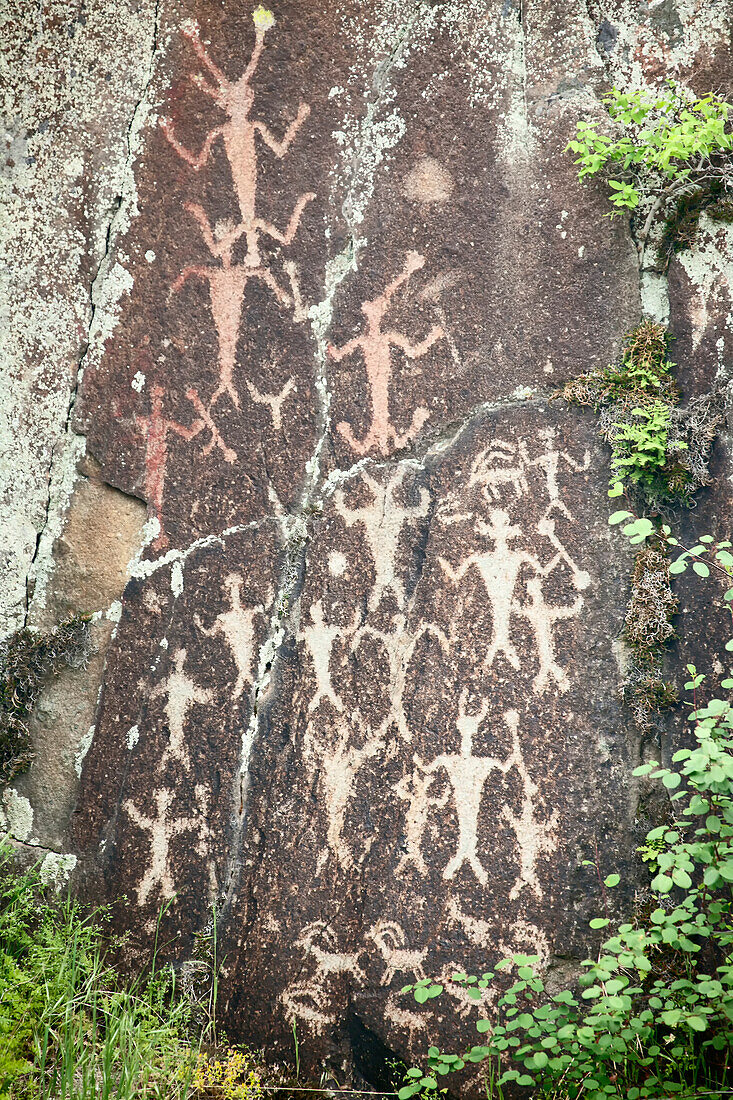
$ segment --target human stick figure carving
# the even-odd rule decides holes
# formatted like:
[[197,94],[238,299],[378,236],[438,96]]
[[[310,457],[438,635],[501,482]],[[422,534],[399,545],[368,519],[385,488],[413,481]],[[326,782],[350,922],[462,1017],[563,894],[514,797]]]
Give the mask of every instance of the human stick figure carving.
[[409,359],[421,359],[436,342],[444,338],[443,328],[435,324],[423,340],[414,345],[405,334],[382,329],[383,320],[396,290],[424,265],[424,257],[415,251],[409,251],[401,272],[377,298],[363,303],[361,307],[367,323],[363,333],[339,348],[329,344],[328,353],[337,362],[359,350],[364,358],[372,412],[371,424],[363,440],[356,439],[349,424],[341,421],[336,428],[355,453],[364,455],[375,449],[385,457],[392,448],[402,448],[415,437],[429,416],[429,411],[421,406],[414,411],[410,428],[404,433],[400,433],[392,426],[389,390],[393,372],[391,348],[399,348]]
[[[291,306],[295,299],[280,287],[271,271],[264,265],[234,264],[232,258],[233,246],[241,232],[241,226],[219,225],[212,230],[202,208],[196,204],[186,204],[186,208],[195,217],[211,255],[218,262],[211,265],[188,265],[173,283],[171,291],[177,294],[190,278],[199,278],[208,283],[211,310],[218,341],[219,384],[209,403],[210,410],[226,392],[237,409],[240,404],[240,396],[234,384],[237,345],[243,303],[247,284],[252,279],[258,279],[268,287],[281,305]],[[288,243],[292,238],[305,202],[312,196],[305,196],[296,208],[288,233],[283,239]]]
[[406,473],[405,466],[400,466],[385,484],[381,484],[364,469],[361,473],[362,480],[371,491],[374,500],[369,505],[351,508],[346,505],[343,492],[338,489],[334,494],[334,500],[337,511],[348,527],[358,524],[362,526],[374,566],[375,578],[368,605],[370,611],[376,611],[384,595],[389,591],[393,594],[401,610],[406,600],[404,586],[398,575],[397,564],[400,537],[404,524],[427,516],[429,509],[429,491],[423,488],[419,489],[419,504],[405,506],[398,503],[397,494],[403,483]]
[[541,900],[543,894],[537,872],[537,865],[540,857],[555,850],[554,834],[559,818],[558,812],[554,811],[548,821],[542,822],[536,816],[535,804],[538,788],[530,776],[519,748],[518,729],[518,713],[510,710],[504,717],[512,733],[513,743],[515,747],[516,763],[522,782],[522,798],[520,814],[516,814],[506,806],[503,811],[503,817],[514,831],[519,851],[519,873],[510,894],[510,900],[515,900],[526,886]]
[[[512,615],[518,614],[526,618],[531,624],[540,665],[533,687],[537,695],[546,692],[552,678],[562,691],[567,690],[567,677],[555,660],[554,624],[560,620],[575,617],[583,606],[582,599],[565,608],[548,605],[544,599],[540,578],[548,577],[562,562],[568,565],[575,590],[583,590],[590,582],[590,576],[577,566],[555,533],[555,521],[543,516],[536,526],[537,533],[548,540],[557,552],[544,566],[532,553],[513,549],[509,544],[524,535],[520,527],[510,523],[508,514],[503,509],[491,509],[488,522],[476,520],[475,531],[492,539],[494,549],[470,553],[457,569],[443,558],[438,558],[443,572],[457,586],[474,566],[483,583],[492,612],[492,638],[484,659],[484,668],[490,668],[500,653],[517,672],[522,666],[511,637]],[[531,568],[534,574],[526,583],[532,600],[526,604],[518,603],[514,596],[524,566]]]
[[180,762],[187,768],[190,768],[190,759],[185,740],[185,725],[189,709],[197,703],[202,704],[212,702],[211,690],[200,687],[184,670],[187,653],[186,648],[181,648],[173,655],[173,668],[165,679],[155,686],[150,693],[151,700],[165,695],[165,713],[170,736],[159,765],[161,770],[170,758]]
[[192,22],[185,31],[208,77],[200,73],[190,76],[192,83],[215,102],[226,117],[224,122],[209,131],[198,154],[194,154],[178,141],[169,120],[162,121],[163,132],[174,149],[196,172],[208,162],[213,143],[222,138],[237,195],[243,231],[247,239],[247,265],[253,269],[260,264],[258,243],[259,233],[264,232],[280,242],[288,243],[275,227],[256,217],[258,158],[256,139],[257,134],[278,159],[284,157],[300,127],[311,111],[309,105],[301,103],[295,118],[287,128],[279,141],[264,122],[252,119],[250,115],[254,102],[254,92],[250,83],[259,63],[266,33],[275,23],[272,13],[261,6],[254,10],[255,44],[248,65],[238,80],[233,81],[213,62],[201,40],[198,24]]
[[[233,701],[240,698],[246,686],[252,686],[254,682],[254,665],[256,653],[255,624],[257,619],[266,615],[266,609],[264,603],[253,607],[243,607],[241,591],[244,580],[240,575],[232,573],[226,577],[225,584],[229,597],[229,608],[218,616],[211,627],[204,626],[197,612],[194,616],[194,621],[199,630],[207,637],[221,636],[227,643],[237,671],[237,676],[232,696]],[[267,603],[272,600],[272,592],[267,595]]]
[[152,894],[157,893],[164,900],[169,900],[175,896],[175,884],[169,863],[170,845],[174,838],[189,831],[198,837],[194,849],[199,856],[206,856],[206,841],[211,834],[206,823],[207,813],[207,797],[205,789],[200,785],[194,787],[194,801],[198,811],[197,816],[185,817],[174,817],[171,812],[175,792],[167,787],[155,791],[156,814],[151,816],[141,813],[130,799],[121,804],[129,818],[139,829],[149,834],[150,860],[144,875],[137,889],[137,902],[139,906],[145,905]]
[[146,501],[160,523],[160,532],[152,545],[155,550],[168,546],[168,539],[162,524],[163,497],[167,471],[168,453],[168,437],[171,432],[190,442],[204,427],[204,422],[201,418],[188,427],[166,416],[163,411],[164,390],[160,385],[156,384],[151,387],[151,401],[150,412],[146,415],[134,414],[135,424],[144,434],[146,448],[145,463],[145,489]]
[[[480,882],[485,885],[487,881],[487,874],[479,859],[477,849],[478,841],[477,832],[481,801],[486,780],[494,770],[506,775],[522,758],[515,738],[512,751],[504,761],[494,757],[476,757],[473,753],[473,740],[489,709],[489,702],[485,700],[479,711],[473,714],[467,712],[468,689],[464,689],[459,700],[459,715],[456,725],[461,738],[460,750],[456,753],[442,753],[427,765],[416,755],[414,759],[421,771],[427,775],[444,769],[452,788],[458,823],[458,837],[456,851],[443,872],[443,879],[452,879],[464,863],[468,864]],[[505,720],[510,729],[515,731],[513,710],[505,714]]]

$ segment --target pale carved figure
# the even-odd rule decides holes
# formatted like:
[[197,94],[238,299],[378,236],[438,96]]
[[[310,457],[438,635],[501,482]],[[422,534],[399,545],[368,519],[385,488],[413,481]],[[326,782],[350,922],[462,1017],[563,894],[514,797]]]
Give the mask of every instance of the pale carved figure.
[[407,947],[404,930],[395,922],[380,920],[370,928],[367,934],[377,947],[382,955],[385,965],[385,971],[381,979],[381,985],[389,985],[397,973],[412,975],[413,981],[419,981],[426,977],[423,965],[428,952],[426,948],[420,951]]
[[375,578],[368,605],[370,611],[375,611],[384,595],[389,591],[393,594],[400,609],[404,608],[405,600],[404,585],[397,572],[397,560],[401,533],[405,524],[427,516],[429,508],[429,492],[422,487],[419,491],[419,503],[411,506],[403,506],[397,503],[396,495],[403,483],[406,472],[405,467],[399,467],[385,483],[381,484],[364,469],[361,473],[362,479],[372,493],[373,500],[369,505],[351,508],[346,505],[342,491],[338,490],[333,494],[337,512],[349,527],[357,524],[362,527],[374,566]]
[[371,425],[362,441],[355,438],[349,425],[342,421],[336,427],[355,453],[364,455],[375,449],[382,455],[387,455],[391,449],[403,447],[415,437],[429,417],[429,411],[420,405],[413,414],[411,426],[406,432],[400,434],[392,424],[390,408],[390,385],[393,372],[391,348],[398,348],[411,360],[421,359],[436,342],[445,337],[442,328],[435,324],[422,341],[414,345],[406,335],[390,330],[382,330],[382,324],[392,298],[399,287],[424,265],[424,258],[415,251],[409,251],[402,271],[377,298],[363,303],[361,308],[367,322],[364,332],[339,348],[329,344],[328,353],[337,362],[359,350],[364,358],[372,412]]
[[[244,581],[239,574],[229,574],[224,581],[229,597],[229,609],[218,616],[210,628],[205,627],[198,614],[194,614],[194,620],[199,630],[208,637],[220,636],[225,640],[235,664],[237,675],[232,696],[233,701],[239,699],[247,686],[252,687],[254,682],[254,665],[257,652],[256,641],[256,619],[266,616],[266,606],[262,604],[252,607],[243,606],[241,592]],[[271,592],[268,596],[268,603],[272,597]]]
[[470,554],[456,570],[442,556],[439,560],[443,572],[457,586],[470,570],[475,568],[481,577],[492,612],[492,638],[484,659],[484,668],[490,668],[498,654],[502,654],[514,669],[520,670],[520,660],[511,638],[511,618],[514,605],[514,595],[522,566],[527,565],[540,574],[543,570],[537,558],[525,551],[512,549],[510,543],[523,536],[522,528],[510,523],[508,514],[498,508],[490,512],[488,524],[480,520],[475,524],[478,532],[489,537],[494,543],[494,549]]
[[[456,724],[462,741],[458,753],[442,753],[427,765],[416,755],[415,760],[421,770],[428,775],[441,770],[445,771],[452,788],[457,817],[458,833],[456,852],[443,871],[443,879],[452,879],[465,862],[472,869],[478,881],[485,885],[488,879],[477,852],[478,839],[477,832],[481,801],[486,780],[494,770],[506,775],[521,758],[516,740],[511,754],[504,760],[492,757],[477,757],[473,755],[473,739],[488,711],[489,705],[485,700],[477,714],[469,714],[466,710],[469,689],[463,689],[459,703],[459,716]],[[511,711],[505,715],[505,720],[511,729],[515,712]]]
[[201,687],[187,675],[184,669],[187,653],[186,648],[178,649],[173,658],[173,668],[165,679],[154,687],[150,693],[150,698],[155,699],[161,696],[166,697],[165,712],[170,737],[160,761],[161,770],[170,758],[190,769],[190,759],[185,740],[185,725],[189,709],[196,704],[212,703],[213,696],[210,690]]
[[194,799],[198,812],[194,817],[175,817],[170,813],[175,794],[173,790],[165,788],[157,790],[154,797],[157,813],[152,817],[140,812],[131,800],[123,802],[123,808],[132,822],[140,829],[149,834],[150,858],[144,875],[137,889],[137,903],[144,906],[152,895],[157,894],[163,900],[170,900],[175,894],[175,884],[169,863],[171,842],[179,835],[190,831],[197,839],[192,848],[200,856],[206,856],[206,841],[210,835],[207,823],[207,798],[205,789],[198,784],[194,789]]
[[[349,630],[325,621],[322,602],[320,599],[311,605],[309,612],[310,624],[304,627],[298,635],[298,639],[303,641],[309,654],[316,683],[316,691],[308,705],[308,714],[312,713],[325,701],[329,701],[337,712],[344,713],[344,703],[333,687],[330,668],[332,652],[335,642]],[[358,612],[354,612],[351,629],[355,630],[358,623]]]
[[247,380],[246,385],[252,401],[256,404],[264,405],[268,408],[274,430],[279,431],[282,426],[282,408],[285,401],[296,389],[294,380],[290,379],[278,393],[268,394],[261,394],[251,381]]
[[[327,846],[319,856],[317,874],[321,871],[330,854],[334,855],[340,866],[345,869],[354,866],[354,859],[351,851],[343,837],[343,832],[348,805],[352,799],[359,771],[367,761],[377,756],[384,746],[384,737],[381,730],[374,734],[361,722],[362,745],[358,746],[350,743],[352,730],[341,718],[333,727],[333,736],[327,740],[319,741],[312,735],[308,735],[305,747],[306,756],[315,763],[323,796],[324,805],[328,820],[327,833]],[[357,713],[353,720],[360,719]]]
[[233,464],[237,458],[236,452],[225,443],[213,419],[209,410],[200,399],[196,390],[191,387],[186,392],[186,396],[198,413],[203,424],[209,431],[211,437],[209,443],[203,447],[202,454],[206,457],[215,447],[220,450],[225,461],[229,464]]
[[[267,286],[281,305],[290,306],[294,300],[277,282],[269,268],[259,263],[234,264],[232,257],[233,245],[244,230],[241,226],[217,226],[212,231],[202,207],[188,203],[185,208],[195,217],[211,255],[218,263],[210,265],[188,265],[172,284],[172,292],[177,293],[190,278],[199,278],[208,283],[212,316],[217,333],[219,352],[219,384],[209,403],[210,410],[225,393],[238,409],[240,404],[240,396],[234,384],[237,344],[245,292],[248,282],[256,278]],[[283,241],[289,244],[298,226],[302,209],[312,196],[304,196],[296,208]]]
[[510,900],[515,900],[526,886],[539,898],[543,898],[543,892],[537,875],[537,864],[541,856],[553,852],[556,846],[554,836],[559,819],[559,813],[555,810],[545,823],[537,818],[535,804],[538,788],[529,774],[519,747],[518,732],[518,714],[512,710],[504,716],[511,731],[515,747],[516,763],[522,782],[522,796],[520,813],[516,814],[506,806],[503,811],[503,816],[514,832],[519,850],[519,873],[510,894]]
[[[255,45],[248,65],[238,80],[229,80],[224,73],[211,59],[200,37],[198,25],[194,23],[185,31],[208,77],[201,74],[189,76],[194,85],[213,100],[226,117],[224,122],[209,131],[199,152],[195,155],[176,139],[170,120],[162,121],[163,132],[174,149],[196,172],[208,162],[213,144],[221,137],[230,167],[239,206],[243,232],[247,240],[247,267],[259,267],[259,234],[263,232],[282,243],[290,243],[293,220],[284,235],[273,225],[256,217],[258,158],[256,139],[257,133],[279,160],[286,154],[301,125],[310,113],[310,106],[301,102],[295,119],[288,125],[280,141],[276,138],[266,124],[249,116],[255,100],[250,83],[261,57],[266,32],[275,21],[269,12],[259,19],[255,18]],[[300,213],[306,201],[315,196],[311,195],[299,200]]]
[[[583,605],[583,598],[577,598],[572,605],[558,607],[545,603],[541,579],[548,577],[562,562],[569,568],[573,585],[577,591],[586,588],[590,581],[588,573],[579,569],[555,533],[555,521],[544,515],[534,529],[551,544],[556,552],[544,566],[532,553],[513,548],[510,544],[523,536],[522,528],[510,522],[507,512],[500,509],[491,509],[488,523],[480,519],[475,521],[475,529],[480,535],[490,537],[494,549],[473,552],[456,568],[443,558],[438,559],[443,572],[457,586],[473,567],[481,577],[492,616],[492,637],[484,658],[484,668],[490,669],[500,654],[518,672],[522,666],[512,639],[512,621],[514,614],[526,618],[531,626],[540,667],[533,683],[535,694],[542,694],[548,690],[552,680],[563,693],[569,685],[566,673],[556,662],[554,628],[557,621],[577,617]],[[515,593],[525,567],[533,572],[525,583],[531,600],[527,603],[518,602]]]
[[[310,977],[296,981],[280,995],[279,1000],[290,1022],[301,1020],[307,1022],[314,1032],[321,1035],[334,1021],[332,1006],[333,998],[329,987],[332,981],[352,977],[361,987],[366,981],[366,976],[359,963],[360,953],[344,953],[339,951],[335,932],[325,921],[319,920],[306,926],[296,941],[296,945],[304,952],[305,960],[302,969],[308,968],[312,972]],[[308,967],[308,963],[315,963],[315,968]]]
[[151,405],[149,414],[143,415],[136,413],[134,417],[136,425],[144,433],[146,449],[145,464],[145,492],[146,500],[160,524],[160,531],[153,544],[153,549],[161,549],[167,546],[169,541],[162,524],[163,497],[167,471],[168,453],[168,435],[173,433],[190,442],[205,426],[201,418],[188,427],[164,415],[163,408],[164,389],[156,383],[151,388]]

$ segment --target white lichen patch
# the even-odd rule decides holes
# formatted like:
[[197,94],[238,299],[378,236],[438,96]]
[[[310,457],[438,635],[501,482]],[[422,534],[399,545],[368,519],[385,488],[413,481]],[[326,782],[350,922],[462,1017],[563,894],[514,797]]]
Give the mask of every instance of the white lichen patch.
[[40,878],[44,885],[53,887],[57,891],[61,890],[67,883],[77,863],[77,857],[72,854],[50,852],[44,857],[39,870]]
[[173,563],[171,570],[171,577],[170,582],[171,586],[171,590],[175,598],[181,597],[184,589],[184,576],[182,562],[178,560]]
[[126,736],[126,746],[128,750],[132,750],[138,742],[140,733],[138,725],[136,724],[129,729]]
[[18,794],[14,788],[10,787],[4,791],[0,808],[0,830],[20,842],[25,842],[31,839],[34,815],[32,806],[27,798]]
[[692,286],[692,295],[688,307],[693,326],[692,337],[694,350],[696,350],[707,329],[711,313],[718,316],[722,310],[727,328],[733,328],[733,239],[733,226],[714,222],[703,214],[700,219],[699,239],[694,249],[687,249],[680,252],[678,258]]
[[81,739],[74,757],[74,766],[77,775],[80,779],[84,760],[87,755],[92,743],[95,731],[95,727],[92,725]]
[[[69,411],[74,399],[79,363],[85,354],[93,303],[112,304],[114,296],[98,277],[93,293],[90,285],[105,256],[112,222],[120,232],[136,207],[132,171],[145,110],[136,110],[150,78],[156,0],[145,0],[133,10],[109,0],[100,0],[77,22],[64,0],[48,0],[41,8],[25,4],[0,12],[0,33],[3,43],[3,116],[14,155],[14,170],[5,177],[0,242],[4,263],[0,283],[0,444],[5,459],[0,474],[1,545],[0,550],[0,634],[5,634],[23,624],[26,601],[26,580],[34,557],[35,605],[43,605],[53,540],[60,532],[83,443],[69,429]],[[94,165],[94,187],[82,186],[87,165]],[[94,318],[99,331],[110,331],[100,315]],[[122,277],[112,279],[119,292]],[[119,211],[116,197],[124,195]]]

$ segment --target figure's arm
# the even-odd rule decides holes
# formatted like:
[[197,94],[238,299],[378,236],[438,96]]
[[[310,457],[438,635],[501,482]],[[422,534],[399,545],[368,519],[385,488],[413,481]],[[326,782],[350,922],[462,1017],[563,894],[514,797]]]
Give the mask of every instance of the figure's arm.
[[388,336],[390,343],[400,348],[405,353],[408,358],[420,358],[427,352],[432,345],[445,336],[443,329],[438,325],[434,325],[428,334],[422,341],[417,344],[413,345],[404,334],[396,333],[389,333]]
[[199,36],[198,27],[195,32],[190,32],[187,36],[191,42],[198,57],[203,66],[209,71],[217,85],[221,88],[228,86],[230,82],[222,71],[211,59]]
[[298,130],[310,113],[310,105],[301,103],[296,117],[287,128],[281,140],[277,140],[265,123],[257,121],[253,125],[253,129],[259,132],[264,142],[275,154],[278,158],[282,158],[286,153]]
[[444,573],[454,584],[458,584],[463,577],[470,566],[471,562],[464,562],[456,571],[445,558],[439,557],[438,561]]
[[161,123],[161,128],[166,138],[174,149],[195,171],[199,171],[208,161],[213,143],[222,133],[223,127],[217,127],[209,132],[199,153],[195,155],[176,139],[170,120],[164,119]]
[[339,363],[344,358],[352,354],[362,346],[363,340],[363,336],[359,336],[352,339],[339,348],[332,344],[328,344],[328,355]]
[[294,209],[285,232],[281,233],[273,224],[259,219],[255,219],[255,227],[282,244],[289,245],[295,236],[303,211],[308,202],[315,198],[315,193],[306,193],[300,197]]
[[189,266],[184,269],[172,285],[171,291],[176,294],[183,286],[188,279],[194,277],[198,277],[208,281],[210,273],[208,268],[200,266]]

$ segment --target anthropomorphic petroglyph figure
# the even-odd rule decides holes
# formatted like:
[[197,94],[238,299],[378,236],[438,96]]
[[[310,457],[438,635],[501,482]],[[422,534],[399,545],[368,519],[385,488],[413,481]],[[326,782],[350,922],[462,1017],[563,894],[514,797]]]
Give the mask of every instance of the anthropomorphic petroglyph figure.
[[195,389],[189,388],[186,392],[186,396],[198,413],[204,426],[210,433],[210,440],[202,450],[202,455],[207,456],[215,447],[221,451],[225,461],[229,464],[233,464],[237,458],[236,452],[225,443],[216,425],[208,408],[204,405]]
[[478,551],[470,554],[456,570],[442,557],[438,560],[444,572],[456,586],[470,570],[475,567],[483,582],[492,611],[492,638],[484,660],[484,668],[490,668],[499,654],[503,655],[513,668],[520,670],[520,660],[511,639],[511,618],[514,607],[514,594],[522,567],[526,564],[538,573],[542,573],[542,567],[536,558],[525,551],[512,549],[510,543],[523,535],[521,528],[509,522],[509,517],[504,510],[495,509],[490,512],[488,524],[478,520],[476,526],[478,531],[493,541],[494,549],[482,552]]
[[160,533],[153,544],[154,549],[161,549],[168,545],[168,539],[162,525],[163,496],[167,470],[168,454],[168,435],[173,433],[190,442],[204,427],[204,421],[199,419],[190,426],[183,425],[165,416],[163,412],[164,389],[156,383],[151,388],[151,406],[149,414],[143,415],[136,413],[134,418],[136,425],[144,434],[146,446],[145,469],[145,489],[146,501],[161,525]]
[[539,792],[526,767],[519,743],[518,728],[518,713],[510,710],[504,717],[512,733],[514,748],[513,752],[522,783],[522,797],[520,813],[516,814],[505,806],[503,816],[514,832],[519,852],[519,873],[510,894],[511,901],[517,898],[526,886],[538,897],[542,899],[543,893],[538,877],[537,866],[539,858],[554,851],[556,847],[554,835],[560,817],[555,810],[548,821],[542,822],[536,816],[535,800]]
[[339,953],[336,935],[332,928],[322,919],[306,926],[296,941],[297,945],[302,948],[308,959],[316,962],[315,982],[320,982],[334,975],[348,974],[359,982],[366,982],[366,976],[359,963],[360,953]]
[[359,746],[350,743],[352,732],[349,726],[342,722],[333,727],[336,736],[317,744],[312,740],[306,751],[307,755],[314,755],[318,761],[318,773],[328,819],[327,836],[327,847],[321,854],[318,861],[319,873],[331,852],[343,869],[354,866],[354,857],[343,836],[344,824],[349,803],[352,799],[358,774],[366,761],[375,757],[384,748],[384,739],[381,732],[370,733],[363,722],[361,732],[364,742]]
[[391,448],[402,448],[415,437],[429,416],[427,408],[418,407],[413,414],[411,427],[402,435],[392,426],[389,391],[393,370],[391,358],[391,347],[399,348],[409,359],[421,359],[444,334],[440,326],[434,325],[424,339],[413,345],[406,335],[389,330],[382,330],[382,323],[395,291],[424,265],[424,257],[411,250],[407,255],[403,270],[376,299],[363,303],[361,308],[367,322],[365,331],[339,348],[329,345],[329,355],[338,362],[360,349],[364,358],[372,410],[371,426],[362,441],[355,438],[349,425],[342,421],[336,428],[357,454],[366,454],[375,449],[382,455],[387,455]]
[[375,611],[386,592],[393,593],[399,608],[403,609],[405,602],[404,585],[397,572],[397,560],[401,533],[405,523],[427,516],[429,509],[429,492],[422,487],[419,491],[419,503],[411,506],[400,505],[396,498],[405,478],[406,471],[404,467],[399,467],[385,484],[381,484],[364,469],[360,474],[362,479],[372,493],[373,500],[370,504],[353,509],[346,505],[342,491],[338,490],[333,494],[337,512],[349,527],[358,524],[362,526],[374,566],[375,578],[368,605],[370,611]]
[[395,922],[380,920],[366,933],[378,948],[385,962],[385,971],[381,980],[381,985],[389,985],[397,973],[412,975],[414,981],[421,981],[425,976],[423,964],[427,955],[427,948],[420,951],[411,949],[407,946],[403,929]]
[[558,509],[567,519],[572,520],[572,516],[561,498],[558,480],[559,465],[562,459],[575,472],[584,472],[590,465],[590,453],[585,451],[583,463],[579,463],[569,454],[565,451],[558,451],[555,447],[555,431],[551,428],[544,428],[539,433],[539,438],[546,446],[546,451],[530,461],[527,457],[527,467],[539,467],[545,476],[546,486],[549,502],[544,514],[547,517],[554,508]]
[[166,696],[165,712],[169,734],[169,740],[160,761],[160,769],[171,759],[181,762],[186,768],[190,767],[189,755],[185,740],[185,725],[189,709],[196,703],[202,704],[211,702],[213,697],[210,690],[200,687],[183,671],[187,653],[186,648],[181,648],[173,656],[173,667],[166,678],[154,687],[150,693],[150,699]]
[[[172,284],[172,292],[177,294],[190,278],[199,278],[208,283],[212,316],[217,333],[219,352],[219,384],[209,403],[210,410],[226,392],[237,409],[240,403],[240,396],[234,384],[237,345],[243,302],[247,284],[252,279],[258,279],[268,287],[281,305],[291,306],[294,300],[278,283],[269,268],[263,265],[235,264],[232,259],[232,248],[241,230],[241,226],[219,225],[212,230],[202,208],[195,204],[187,204],[186,209],[195,217],[211,255],[218,263],[210,265],[188,265]],[[305,201],[296,206],[289,232],[295,232]]]
[[177,836],[186,832],[192,832],[197,839],[193,847],[197,854],[203,857],[206,853],[205,843],[210,834],[206,821],[207,799],[205,789],[198,784],[194,789],[194,802],[198,810],[197,816],[174,818],[170,812],[175,794],[173,790],[165,788],[157,790],[154,796],[157,812],[153,818],[140,812],[131,800],[123,802],[123,808],[132,822],[143,831],[149,833],[150,858],[144,875],[137,889],[137,905],[145,905],[152,894],[158,894],[162,900],[170,900],[175,894],[175,884],[169,863],[171,841]]
[[532,629],[539,665],[538,672],[533,681],[533,691],[537,694],[541,694],[548,690],[552,679],[563,694],[569,687],[569,680],[565,670],[560,667],[556,661],[554,628],[556,622],[576,617],[579,613],[584,603],[582,596],[578,596],[571,606],[556,606],[548,604],[544,599],[541,580],[537,577],[529,578],[526,585],[530,602],[515,604],[517,612],[528,620]]
[[[324,618],[322,599],[311,604],[309,613],[310,617],[310,625],[305,626],[298,635],[298,639],[304,642],[309,654],[316,681],[316,691],[308,704],[308,714],[313,713],[323,701],[328,701],[341,714],[344,709],[344,704],[332,684],[330,665],[334,645],[336,640],[349,633],[349,628],[345,629],[335,624],[328,624]],[[351,630],[357,629],[359,614],[356,610],[353,618]]]
[[285,401],[296,389],[294,380],[290,379],[278,393],[270,394],[261,394],[251,381],[247,380],[246,384],[251,398],[254,403],[267,406],[270,414],[273,429],[278,432],[282,426],[282,408]]
[[[242,605],[241,590],[245,580],[238,574],[230,574],[224,579],[229,598],[230,609],[221,613],[210,628],[204,626],[198,614],[194,614],[194,620],[198,628],[208,637],[222,636],[226,641],[237,670],[237,676],[232,696],[233,700],[239,699],[247,686],[252,687],[254,680],[254,667],[257,650],[255,625],[258,618],[266,615],[266,609],[264,604],[248,607]],[[268,603],[272,597],[272,593],[268,593]]]
[[416,755],[413,759],[418,766],[417,770],[404,776],[395,786],[394,791],[398,798],[406,804],[404,820],[404,850],[395,870],[396,875],[402,875],[412,864],[419,874],[425,875],[429,872],[422,852],[422,845],[429,818],[433,809],[442,808],[448,803],[449,792],[445,790],[440,798],[432,796],[430,788],[438,780],[435,774],[425,774],[419,770],[422,762]]
[[[260,264],[258,241],[262,232],[282,243],[291,243],[292,220],[284,235],[273,225],[256,217],[258,158],[256,139],[257,133],[279,160],[284,156],[310,110],[307,104],[301,103],[296,117],[286,129],[281,140],[277,139],[263,122],[251,119],[250,114],[254,101],[254,92],[250,84],[259,62],[266,32],[275,23],[272,13],[260,7],[255,10],[253,17],[255,24],[255,45],[248,64],[238,81],[229,80],[224,73],[211,59],[200,37],[199,26],[193,22],[185,31],[208,77],[198,73],[190,77],[195,86],[211,98],[226,116],[225,122],[209,131],[199,153],[195,155],[177,140],[170,121],[164,119],[162,126],[165,136],[176,151],[196,172],[208,161],[214,142],[222,138],[238,199],[243,231],[247,239],[246,266],[256,269]],[[314,195],[299,199],[300,214],[305,203]]]
[[490,503],[500,500],[502,490],[506,485],[512,488],[515,499],[519,499],[530,491],[526,476],[525,452],[521,444],[517,447],[512,443],[499,440],[492,440],[488,447],[479,454],[472,465],[468,483],[469,487],[479,484],[486,500]]
[[[429,775],[441,769],[445,770],[452,788],[458,824],[458,836],[456,852],[444,870],[443,875],[445,879],[452,878],[466,862],[483,885],[487,883],[487,874],[479,859],[477,850],[478,838],[477,833],[482,795],[486,780],[494,770],[506,775],[519,761],[516,743],[511,754],[504,760],[492,757],[477,757],[473,755],[473,739],[488,711],[489,704],[486,700],[476,714],[469,714],[466,710],[469,689],[464,689],[459,702],[459,715],[456,725],[461,737],[461,746],[458,753],[442,753],[427,765],[415,757],[422,771]],[[510,729],[515,711],[509,711],[504,717]]]

